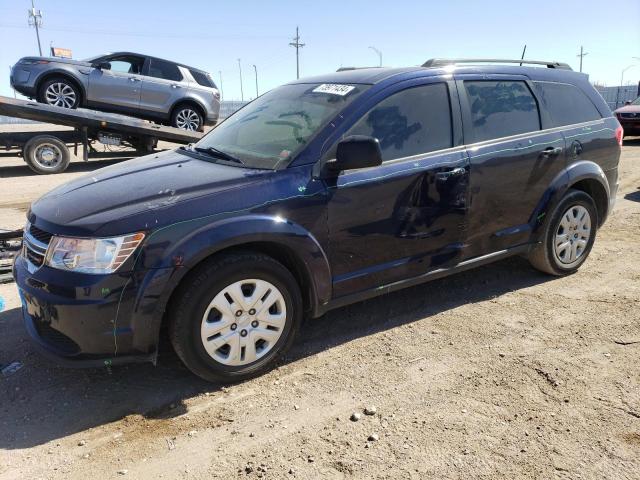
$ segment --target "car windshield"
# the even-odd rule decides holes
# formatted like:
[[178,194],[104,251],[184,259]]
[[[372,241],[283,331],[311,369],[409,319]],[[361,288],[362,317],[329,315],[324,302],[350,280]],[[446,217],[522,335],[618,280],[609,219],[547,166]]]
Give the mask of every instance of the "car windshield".
[[639,97],[635,99],[632,103],[632,105],[640,105],[640,97]]
[[221,123],[194,146],[199,151],[213,149],[220,151],[241,161],[244,166],[253,168],[276,169],[289,163],[333,117],[366,89],[366,85],[320,84],[295,84],[278,87],[253,101]]

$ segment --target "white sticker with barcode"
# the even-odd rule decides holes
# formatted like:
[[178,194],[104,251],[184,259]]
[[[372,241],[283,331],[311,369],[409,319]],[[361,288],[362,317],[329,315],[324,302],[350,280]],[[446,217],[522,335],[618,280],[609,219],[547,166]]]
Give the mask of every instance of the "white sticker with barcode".
[[355,86],[339,84],[322,84],[313,90],[314,93],[324,93],[342,96],[346,95],[356,88]]

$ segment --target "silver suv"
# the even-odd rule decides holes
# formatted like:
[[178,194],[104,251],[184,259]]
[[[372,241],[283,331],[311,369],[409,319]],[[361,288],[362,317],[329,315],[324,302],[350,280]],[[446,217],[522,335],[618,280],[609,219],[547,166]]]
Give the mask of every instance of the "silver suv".
[[12,67],[10,80],[11,86],[17,91],[42,103],[67,108],[87,107],[110,112],[121,113],[156,121],[189,130],[202,130],[205,125],[213,125],[217,122],[220,108],[220,94],[215,84],[207,72],[181,64],[149,56],[127,52],[119,52],[95,57],[80,61],[62,58],[44,57],[23,57]]

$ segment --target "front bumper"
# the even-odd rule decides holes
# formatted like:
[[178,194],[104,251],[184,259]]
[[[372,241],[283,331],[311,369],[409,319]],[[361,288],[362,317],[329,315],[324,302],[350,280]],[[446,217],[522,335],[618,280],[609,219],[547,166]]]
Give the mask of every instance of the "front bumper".
[[43,266],[32,274],[28,272],[26,260],[20,255],[14,263],[14,277],[19,290],[26,330],[37,344],[48,356],[68,365],[85,366],[109,365],[134,361],[154,361],[155,349],[138,350],[134,343],[135,330],[132,323],[133,312],[137,291],[135,277],[131,274],[93,275],[64,272]]
[[36,76],[31,71],[17,65],[11,70],[10,77],[10,84],[13,89],[27,96],[32,97],[36,95],[35,78]]

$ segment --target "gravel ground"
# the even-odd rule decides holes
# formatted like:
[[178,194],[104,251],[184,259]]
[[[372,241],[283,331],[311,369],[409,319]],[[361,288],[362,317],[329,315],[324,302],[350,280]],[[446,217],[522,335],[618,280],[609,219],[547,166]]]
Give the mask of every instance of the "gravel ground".
[[[0,285],[5,306],[0,315],[0,365],[20,361],[21,369],[0,377],[0,479],[174,478],[510,478],[618,479],[640,478],[640,269],[640,139],[626,141],[621,162],[621,185],[614,213],[600,231],[590,258],[577,274],[559,280],[536,272],[523,259],[515,258],[334,311],[306,325],[294,349],[277,369],[259,378],[229,387],[205,384],[186,371],[168,347],[163,348],[158,366],[135,365],[107,370],[72,370],[55,367],[35,353],[21,324],[18,298],[14,284]],[[46,190],[102,163],[74,166],[70,173],[47,178],[33,175],[17,161],[0,158],[0,226],[21,226],[28,203]]]

